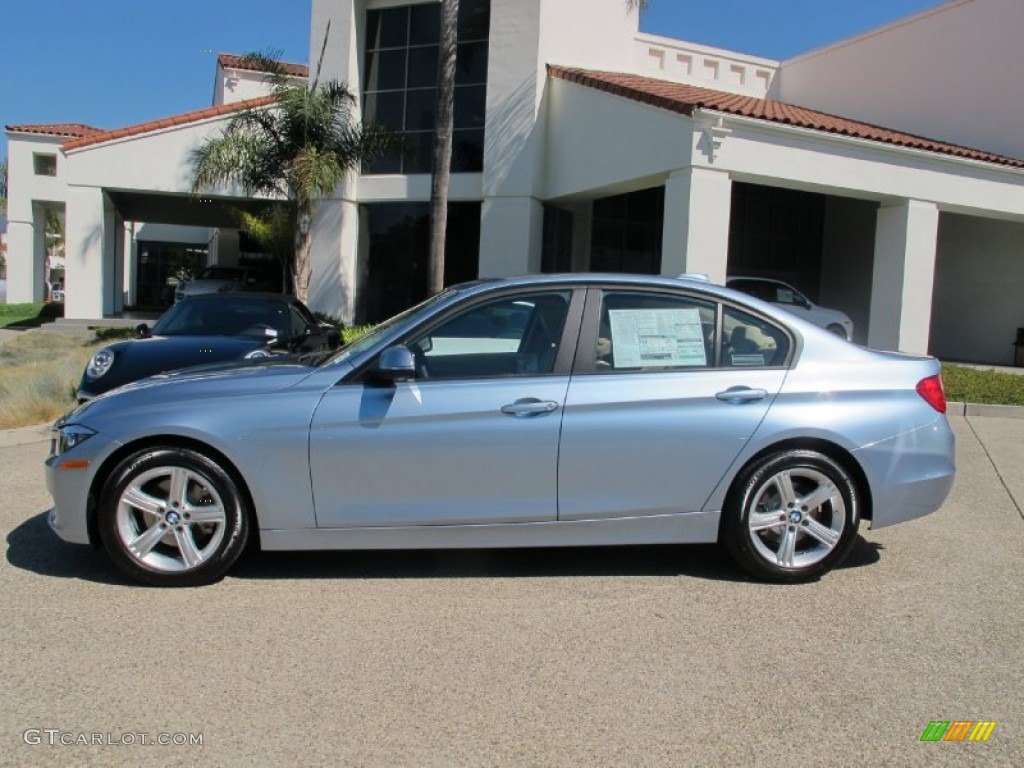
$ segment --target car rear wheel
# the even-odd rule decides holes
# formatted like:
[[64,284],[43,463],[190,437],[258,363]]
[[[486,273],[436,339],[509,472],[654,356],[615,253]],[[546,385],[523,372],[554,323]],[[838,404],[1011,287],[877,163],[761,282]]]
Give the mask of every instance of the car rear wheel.
[[814,581],[841,562],[854,543],[860,516],[860,497],[854,480],[842,465],[822,453],[806,450],[786,450],[763,457],[744,470],[728,500],[722,523],[722,539],[735,560],[745,571],[762,580],[784,583]]
[[243,551],[248,537],[248,517],[242,495],[231,476],[207,456],[191,449],[176,447],[158,447],[137,452],[121,462],[111,475],[102,492],[98,509],[99,532],[105,548],[117,566],[131,577],[155,586],[195,586],[211,583],[221,578]]

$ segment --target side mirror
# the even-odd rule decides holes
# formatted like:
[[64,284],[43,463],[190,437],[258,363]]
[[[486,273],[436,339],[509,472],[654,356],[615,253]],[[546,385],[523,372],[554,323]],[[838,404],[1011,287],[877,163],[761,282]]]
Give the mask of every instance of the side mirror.
[[386,349],[382,352],[372,373],[374,378],[391,382],[407,381],[415,378],[416,366],[415,359],[412,352],[406,346],[394,346]]
[[150,328],[147,323],[138,324],[134,329],[137,337],[141,339],[148,338],[151,334]]

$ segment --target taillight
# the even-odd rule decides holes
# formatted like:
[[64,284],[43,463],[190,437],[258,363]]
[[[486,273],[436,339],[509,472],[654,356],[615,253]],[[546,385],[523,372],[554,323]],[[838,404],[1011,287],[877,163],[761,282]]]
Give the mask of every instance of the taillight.
[[938,412],[943,414],[946,413],[946,401],[942,381],[940,375],[934,375],[920,381],[916,386],[917,393],[933,408]]

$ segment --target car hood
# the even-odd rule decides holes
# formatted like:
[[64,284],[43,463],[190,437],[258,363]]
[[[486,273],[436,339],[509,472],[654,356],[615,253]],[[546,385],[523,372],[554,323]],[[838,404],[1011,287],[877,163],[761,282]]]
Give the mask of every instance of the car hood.
[[183,402],[193,403],[199,400],[227,400],[279,391],[296,385],[321,369],[297,361],[293,356],[198,367],[184,371],[158,375],[130,383],[100,395],[76,409],[68,418],[77,420],[84,416],[95,417],[112,412],[128,412],[141,408],[151,409],[171,406]]
[[115,360],[109,371],[97,380],[84,376],[80,387],[86,395],[96,395],[127,383],[165,372],[194,366],[240,359],[250,352],[266,345],[271,339],[258,337],[201,336],[157,336],[149,338],[119,342],[105,347],[115,354]]

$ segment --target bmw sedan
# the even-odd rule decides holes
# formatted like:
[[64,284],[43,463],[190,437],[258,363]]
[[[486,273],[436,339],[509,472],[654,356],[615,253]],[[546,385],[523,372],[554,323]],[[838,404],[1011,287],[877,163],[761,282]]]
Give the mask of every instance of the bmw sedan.
[[153,375],[187,367],[217,363],[231,360],[268,358],[276,355],[337,348],[340,344],[340,334],[334,326],[319,322],[297,298],[276,294],[208,294],[183,300],[165,313],[151,330],[145,323],[136,329],[138,339],[116,342],[98,351],[85,367],[77,393],[80,403],[124,384]]
[[46,477],[55,503],[49,523],[65,541],[103,546],[117,565],[134,578],[153,585],[200,585],[222,578],[251,540],[266,550],[348,550],[722,543],[740,567],[762,581],[811,581],[843,562],[863,520],[879,528],[926,515],[941,507],[954,479],[954,441],[947,419],[938,362],[929,358],[866,350],[762,301],[722,287],[692,280],[618,275],[551,275],[481,281],[448,289],[324,359],[184,372],[137,382],[90,401],[56,423]]

